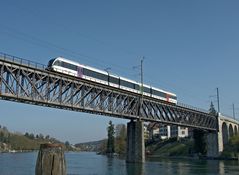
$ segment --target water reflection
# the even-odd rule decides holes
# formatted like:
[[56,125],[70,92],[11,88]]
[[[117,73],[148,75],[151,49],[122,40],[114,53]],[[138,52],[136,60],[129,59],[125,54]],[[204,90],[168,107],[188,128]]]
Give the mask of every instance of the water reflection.
[[[239,161],[228,161],[206,160],[184,159],[149,159],[143,164],[127,164],[124,159],[120,159],[117,157],[110,158],[102,155],[97,155],[94,153],[87,153],[82,152],[78,153],[66,153],[67,173],[69,175],[157,175],[161,174],[166,175],[166,174],[185,175],[228,175],[226,174],[235,175],[239,175]],[[21,153],[13,154],[5,153],[0,155],[0,174],[29,175],[34,174],[36,158],[37,158],[37,153]]]
[[[159,173],[168,174],[176,174],[183,175],[187,174],[192,175],[196,174],[209,175],[207,174],[214,175],[223,175],[227,174],[234,175],[238,175],[239,169],[239,162],[237,161],[227,161],[209,160],[205,160],[185,159],[163,159],[156,158],[148,160],[145,166],[145,170],[146,174],[150,174],[151,175]],[[158,165],[157,169],[155,171],[155,167]]]
[[219,173],[220,175],[224,175],[225,173],[225,166],[223,161],[220,161],[219,164]]
[[144,175],[144,164],[140,163],[127,163],[126,165],[127,175]]

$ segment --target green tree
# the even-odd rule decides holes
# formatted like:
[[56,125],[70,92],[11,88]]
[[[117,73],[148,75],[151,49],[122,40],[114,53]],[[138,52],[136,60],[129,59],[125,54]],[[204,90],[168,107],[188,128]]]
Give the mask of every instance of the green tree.
[[115,143],[116,141],[115,148],[116,153],[121,154],[125,154],[126,152],[126,139],[127,135],[126,126],[123,124],[120,124],[116,125],[116,136]]
[[28,138],[29,138],[29,133],[27,131],[24,136]]
[[70,145],[69,141],[66,141],[65,144],[66,147],[70,146]]
[[209,110],[209,114],[216,116],[217,114],[217,113],[214,106],[213,102],[211,102]]
[[40,133],[39,135],[39,139],[44,139],[44,135]]
[[32,132],[29,136],[30,139],[35,139],[35,137],[33,133]]
[[114,138],[115,132],[114,126],[111,120],[109,123],[108,129],[107,127],[108,134],[107,149],[107,151],[105,152],[110,154],[115,152],[115,147],[114,142],[115,136]]
[[4,133],[2,132],[0,132],[0,142],[3,142],[5,137],[4,138]]

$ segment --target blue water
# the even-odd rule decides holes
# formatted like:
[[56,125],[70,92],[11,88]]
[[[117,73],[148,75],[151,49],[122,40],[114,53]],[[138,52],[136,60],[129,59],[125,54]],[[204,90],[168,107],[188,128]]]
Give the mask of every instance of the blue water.
[[[116,158],[108,158],[104,156],[98,155],[94,153],[84,152],[77,153],[71,152],[73,153],[65,153],[67,165],[67,174],[70,175],[160,175],[160,174],[164,175],[168,174],[177,175],[194,175],[198,174],[205,175],[226,175],[224,174],[233,175],[239,175],[239,161],[215,161],[195,160],[161,159],[147,160],[144,165],[138,164],[126,164],[124,160]],[[35,166],[37,155],[37,151],[32,153],[4,153],[0,154],[0,175],[35,175]]]

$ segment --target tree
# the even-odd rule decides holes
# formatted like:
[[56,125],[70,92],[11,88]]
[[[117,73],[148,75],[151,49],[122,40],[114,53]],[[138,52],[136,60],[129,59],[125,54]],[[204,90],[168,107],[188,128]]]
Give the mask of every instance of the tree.
[[65,144],[66,147],[70,146],[70,145],[69,141],[66,141]]
[[39,135],[39,139],[44,139],[44,135],[40,133]]
[[0,132],[0,142],[4,142],[3,141],[5,137],[4,138],[4,133],[2,132]]
[[29,138],[29,133],[27,131],[24,136],[28,138]]
[[214,106],[213,102],[211,101],[210,107],[209,110],[209,114],[216,116],[217,114],[217,113]]
[[116,138],[115,143],[116,141],[115,148],[116,153],[121,154],[125,154],[126,152],[126,139],[127,135],[126,126],[123,124],[120,124],[116,125]]
[[114,126],[111,120],[109,123],[108,129],[107,127],[108,134],[107,149],[107,151],[106,152],[110,154],[114,153],[115,152],[114,143],[114,139],[115,139],[114,137],[115,133]]
[[49,140],[51,138],[49,137],[51,136],[47,135],[46,134],[45,139]]
[[35,137],[33,133],[32,132],[29,136],[30,139],[35,139]]

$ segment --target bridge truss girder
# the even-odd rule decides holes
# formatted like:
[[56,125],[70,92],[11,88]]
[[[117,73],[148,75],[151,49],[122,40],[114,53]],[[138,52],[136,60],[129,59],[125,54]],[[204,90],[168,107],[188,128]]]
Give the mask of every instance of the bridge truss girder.
[[116,88],[111,87],[97,83],[62,74],[41,69],[4,60],[0,60],[0,99],[32,104],[69,110],[86,112],[91,113],[129,119],[140,119],[144,121],[159,122],[167,124],[198,128],[216,131],[217,129],[217,118],[206,113],[171,104],[149,97],[143,97],[142,107],[140,109],[140,101],[141,95]]

